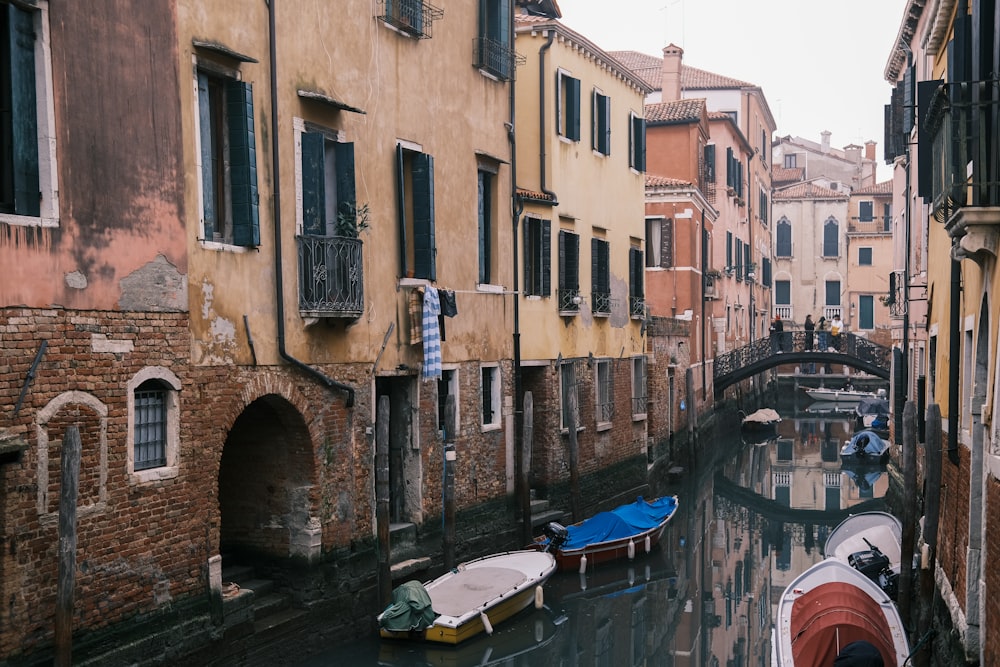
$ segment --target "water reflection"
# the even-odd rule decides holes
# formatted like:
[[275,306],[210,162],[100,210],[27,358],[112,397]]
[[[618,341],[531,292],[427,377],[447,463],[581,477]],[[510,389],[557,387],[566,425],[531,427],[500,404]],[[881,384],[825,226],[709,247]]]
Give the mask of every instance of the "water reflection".
[[603,564],[584,573],[559,572],[544,586],[545,604],[542,610],[531,609],[498,626],[492,636],[479,637],[457,647],[442,647],[367,638],[353,645],[336,647],[300,665],[379,665],[405,667],[436,665],[503,665],[510,667],[542,665],[769,665],[773,603],[794,577],[825,556],[821,552],[830,531],[850,513],[882,509],[889,481],[884,467],[843,468],[839,459],[840,446],[853,434],[853,415],[834,411],[810,413],[803,410],[784,417],[772,439],[748,443],[741,440],[738,417],[717,426],[718,436],[701,440],[694,453],[700,463],[679,476],[656,481],[651,495],[678,494],[680,508],[653,552],[630,561]]

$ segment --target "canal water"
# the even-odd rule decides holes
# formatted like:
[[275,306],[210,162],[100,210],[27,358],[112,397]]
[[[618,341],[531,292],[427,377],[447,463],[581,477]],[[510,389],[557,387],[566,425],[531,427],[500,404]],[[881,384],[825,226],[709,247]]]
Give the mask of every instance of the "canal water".
[[889,482],[885,466],[845,471],[839,460],[839,447],[854,432],[854,415],[830,405],[783,408],[777,438],[755,442],[741,436],[737,414],[718,419],[712,431],[690,447],[693,464],[652,481],[654,495],[677,494],[679,510],[652,552],[627,561],[593,567],[585,573],[557,573],[544,586],[544,607],[530,609],[497,626],[492,636],[483,636],[453,647],[367,638],[351,644],[332,646],[309,658],[287,663],[305,667],[371,665],[403,667],[497,665],[505,666],[718,665],[770,665],[773,606],[791,579],[822,558],[826,535],[850,513],[884,509]]

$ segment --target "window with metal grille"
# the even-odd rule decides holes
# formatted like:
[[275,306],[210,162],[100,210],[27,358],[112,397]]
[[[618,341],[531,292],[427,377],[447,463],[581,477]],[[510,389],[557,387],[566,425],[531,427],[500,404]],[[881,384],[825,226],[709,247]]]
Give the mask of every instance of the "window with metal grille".
[[632,358],[632,413],[633,417],[646,414],[647,408],[647,387],[646,364],[646,358],[643,356]]
[[596,419],[599,424],[612,422],[613,416],[613,380],[612,363],[610,359],[596,360],[596,379],[595,383],[596,399]]
[[166,464],[167,423],[167,389],[159,381],[150,380],[141,384],[134,392],[134,470],[140,470],[159,467]]
[[859,201],[859,212],[858,219],[862,222],[870,222],[874,220],[874,202],[870,200]]
[[501,392],[499,367],[495,366],[482,366],[481,371],[482,417],[482,427],[499,427],[501,414],[500,405]]
[[[571,423],[575,426],[579,427],[579,399],[574,362],[564,362],[560,367],[561,424],[560,428],[564,430],[570,428]],[[571,406],[571,395],[576,394],[575,411],[570,410],[575,406]]]

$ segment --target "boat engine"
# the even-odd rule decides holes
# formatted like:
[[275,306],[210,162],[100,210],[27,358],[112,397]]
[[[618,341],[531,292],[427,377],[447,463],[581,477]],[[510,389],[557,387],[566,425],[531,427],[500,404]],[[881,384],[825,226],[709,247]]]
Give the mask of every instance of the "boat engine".
[[898,573],[893,572],[890,566],[889,558],[882,553],[877,546],[869,544],[872,549],[855,553],[848,555],[848,563],[862,574],[875,583],[894,600],[898,592]]
[[567,528],[557,522],[550,522],[542,528],[543,535],[549,540],[544,551],[553,552],[557,551],[568,538],[568,532]]

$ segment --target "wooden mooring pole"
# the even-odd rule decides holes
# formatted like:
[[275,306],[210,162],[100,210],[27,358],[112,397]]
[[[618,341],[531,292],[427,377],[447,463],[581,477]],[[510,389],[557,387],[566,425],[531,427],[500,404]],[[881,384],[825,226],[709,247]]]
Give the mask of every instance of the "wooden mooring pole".
[[518,482],[521,495],[522,531],[522,544],[530,544],[533,538],[530,484],[531,456],[533,429],[533,394],[529,391],[524,393],[523,406],[522,437],[521,445],[519,477]]
[[913,572],[910,566],[915,549],[916,499],[917,499],[916,478],[916,404],[911,400],[905,403],[903,414],[902,452],[903,476],[902,530],[901,556],[902,564],[899,585],[899,608],[902,619],[908,627],[912,627],[913,620],[912,611]]
[[568,408],[569,416],[568,432],[569,456],[569,463],[572,523],[582,520],[580,504],[579,471],[579,448],[577,434],[578,397],[575,389],[568,392],[569,404]]
[[445,405],[445,433],[443,451],[444,478],[443,483],[444,519],[443,552],[445,569],[450,570],[455,566],[455,508],[455,468],[457,455],[454,442],[456,408],[454,395],[448,394]]
[[59,536],[57,598],[55,616],[55,648],[54,667],[70,667],[72,663],[72,640],[77,538],[77,502],[81,453],[81,440],[78,426],[72,425],[67,428],[62,445],[60,495],[58,515]]
[[389,513],[389,440],[390,402],[388,396],[381,396],[378,401],[376,417],[375,451],[376,457],[376,523],[378,547],[378,564],[379,596],[381,604],[388,604],[391,598],[392,590],[389,529],[390,518]]
[[[924,496],[924,515],[923,534],[924,548],[922,553],[919,585],[920,599],[918,619],[916,625],[916,634],[910,644],[921,641],[933,629],[933,613],[937,592],[935,580],[937,538],[939,521],[942,471],[942,452],[943,430],[940,406],[934,402],[926,410],[926,426]],[[923,642],[920,651],[914,655],[913,667],[929,667],[932,663],[931,642]]]

